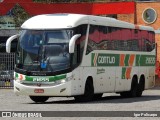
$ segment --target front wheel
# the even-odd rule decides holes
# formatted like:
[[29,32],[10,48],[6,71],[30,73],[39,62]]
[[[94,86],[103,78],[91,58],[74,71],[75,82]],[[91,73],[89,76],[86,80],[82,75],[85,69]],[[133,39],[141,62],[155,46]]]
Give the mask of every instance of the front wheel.
[[94,90],[93,83],[89,78],[86,82],[85,86],[85,90],[83,95],[75,96],[75,100],[79,102],[85,102],[93,100],[94,94]]
[[48,100],[50,98],[47,96],[29,96],[31,100],[37,103],[40,102],[42,103]]

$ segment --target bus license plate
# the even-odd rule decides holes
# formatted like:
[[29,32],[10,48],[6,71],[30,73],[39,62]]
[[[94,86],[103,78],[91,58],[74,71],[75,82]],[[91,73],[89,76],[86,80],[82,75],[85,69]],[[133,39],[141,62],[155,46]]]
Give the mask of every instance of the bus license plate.
[[44,93],[44,89],[35,89],[34,92],[37,93]]

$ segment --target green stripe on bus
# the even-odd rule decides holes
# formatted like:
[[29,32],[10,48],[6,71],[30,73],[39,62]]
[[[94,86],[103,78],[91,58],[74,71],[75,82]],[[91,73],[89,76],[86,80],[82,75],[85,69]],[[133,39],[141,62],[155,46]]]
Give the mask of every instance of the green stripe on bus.
[[155,66],[155,60],[156,62],[155,57],[155,55],[141,55],[139,62],[139,65],[142,66]]
[[48,76],[25,76],[25,80],[28,81],[33,81],[33,79],[39,79],[37,78],[42,79],[49,79],[49,82],[57,81],[58,80],[65,79],[66,78],[66,74],[62,74],[64,75],[59,75],[48,77],[50,76],[46,77]]
[[140,58],[141,55],[136,55],[136,62],[135,66],[139,66],[139,62]]
[[125,62],[125,66],[128,66],[129,64],[129,59],[130,55],[128,54],[126,54],[124,64]]
[[62,75],[60,75],[49,77],[49,80],[50,82],[53,81],[64,79],[66,78],[66,74]]
[[95,53],[94,53],[90,56],[92,57],[91,60],[91,66],[95,66],[94,65]]
[[25,80],[28,81],[33,81],[33,77],[27,76],[25,76]]
[[[108,66],[119,66],[120,62],[120,54],[113,54],[97,53],[92,53],[91,56],[91,66],[99,66],[103,67]],[[134,55],[136,56],[134,60],[132,61],[135,61],[135,65],[133,62],[133,66],[155,66],[155,60],[156,62],[155,55],[141,55],[137,54],[139,55]],[[129,54],[125,54],[124,62],[124,66],[129,66],[129,60],[131,55]]]

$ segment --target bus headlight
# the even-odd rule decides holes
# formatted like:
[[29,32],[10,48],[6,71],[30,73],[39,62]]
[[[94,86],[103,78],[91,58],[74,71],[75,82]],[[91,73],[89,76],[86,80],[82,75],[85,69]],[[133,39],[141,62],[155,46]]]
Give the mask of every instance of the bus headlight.
[[65,83],[67,81],[63,79],[62,81],[61,79],[61,83]]
[[55,84],[61,84],[67,82],[66,79],[61,79],[63,80],[59,80],[55,81]]
[[73,76],[60,80],[55,81],[55,84],[61,84],[65,83],[69,81],[74,77]]

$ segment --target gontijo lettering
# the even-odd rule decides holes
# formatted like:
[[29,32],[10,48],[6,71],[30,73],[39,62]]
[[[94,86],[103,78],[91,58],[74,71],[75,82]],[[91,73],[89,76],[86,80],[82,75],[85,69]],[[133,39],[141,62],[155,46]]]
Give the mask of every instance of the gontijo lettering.
[[99,53],[92,53],[91,65],[94,66],[118,66],[119,64],[119,55],[115,54],[111,54]]
[[98,63],[107,64],[114,64],[115,62],[115,57],[107,56],[99,56],[98,59]]

